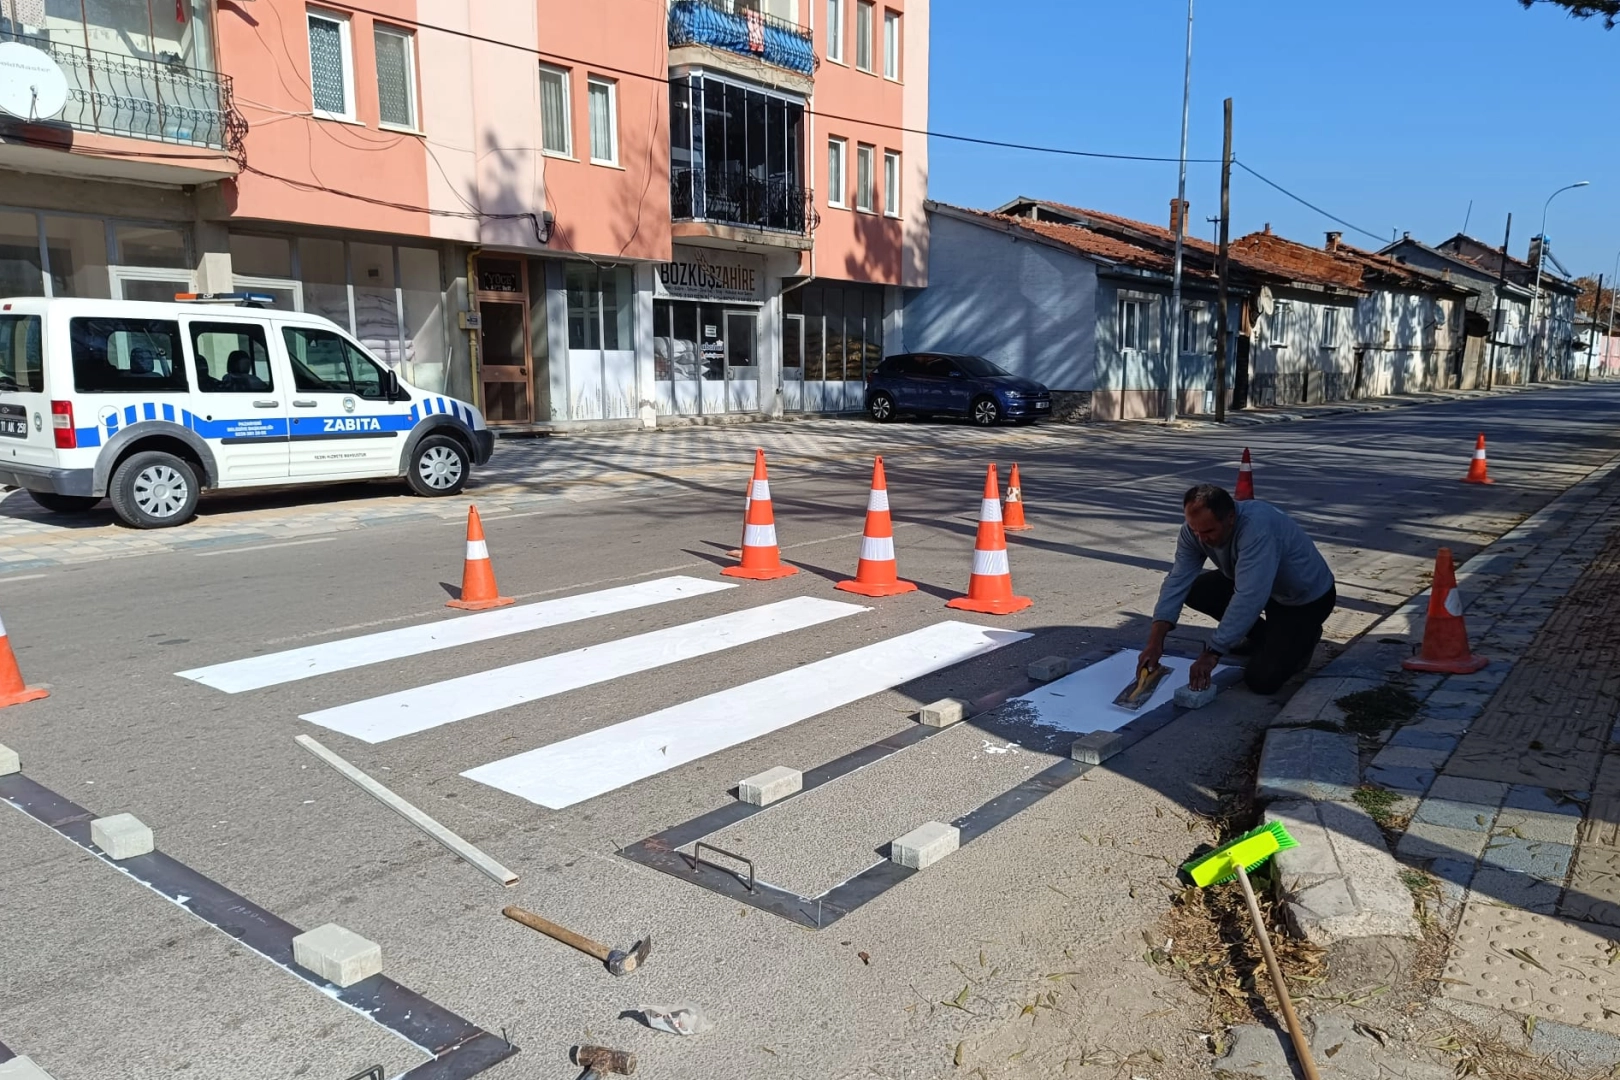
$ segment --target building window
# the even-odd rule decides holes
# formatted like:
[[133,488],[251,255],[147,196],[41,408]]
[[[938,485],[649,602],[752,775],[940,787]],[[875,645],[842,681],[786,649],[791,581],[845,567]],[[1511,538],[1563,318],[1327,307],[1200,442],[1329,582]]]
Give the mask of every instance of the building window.
[[840,138],[828,138],[828,179],[827,196],[828,206],[842,208],[847,206],[844,172],[846,141]]
[[893,151],[884,151],[884,202],[883,211],[886,216],[895,217],[900,216],[900,184],[900,153]]
[[313,110],[317,117],[353,121],[355,117],[352,54],[348,17],[311,10],[307,15]]
[[588,79],[591,162],[599,164],[618,165],[618,154],[616,103],[616,82],[593,76]]
[[1147,321],[1145,313],[1145,302],[1138,300],[1121,299],[1118,304],[1118,323],[1120,339],[1120,347],[1122,351],[1142,351],[1146,349],[1146,337]]
[[1335,348],[1339,342],[1339,309],[1330,307],[1325,309],[1323,313],[1322,336],[1321,343],[1324,348]]
[[857,153],[856,208],[861,211],[872,212],[874,208],[874,147],[859,144]]
[[826,56],[828,60],[839,63],[844,63],[844,0],[827,0],[827,35]]
[[542,148],[543,153],[561,156],[572,156],[569,74],[566,70],[541,65],[540,69]]
[[670,156],[671,214],[674,219],[715,221],[804,234],[806,222],[807,185],[805,180],[804,105],[799,101],[706,76],[678,76],[670,82]]
[[1182,354],[1191,354],[1205,351],[1203,311],[1200,305],[1190,304],[1183,308],[1181,315],[1180,350]]
[[856,52],[855,65],[858,70],[866,72],[873,72],[873,24],[875,13],[875,7],[871,0],[857,0],[856,9],[855,48]]
[[900,79],[900,13],[887,9],[884,14],[884,77],[894,80]]
[[406,31],[377,25],[374,31],[379,102],[380,126],[414,130],[418,129],[414,42],[414,35]]

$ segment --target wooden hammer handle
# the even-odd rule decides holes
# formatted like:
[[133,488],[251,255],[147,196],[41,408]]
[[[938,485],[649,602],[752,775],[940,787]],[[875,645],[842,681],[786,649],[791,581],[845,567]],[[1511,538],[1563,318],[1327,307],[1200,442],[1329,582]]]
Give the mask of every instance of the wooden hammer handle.
[[516,906],[506,906],[502,912],[506,917],[574,948],[603,962],[607,962],[610,951],[607,947],[569,930],[538,915]]

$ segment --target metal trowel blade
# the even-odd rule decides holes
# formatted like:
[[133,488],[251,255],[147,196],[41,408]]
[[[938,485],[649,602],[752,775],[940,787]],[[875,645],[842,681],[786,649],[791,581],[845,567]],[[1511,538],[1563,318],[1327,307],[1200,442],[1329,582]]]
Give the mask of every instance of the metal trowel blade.
[[1170,668],[1161,664],[1152,669],[1144,669],[1139,672],[1137,678],[1126,685],[1113,701],[1113,704],[1132,711],[1139,709],[1143,703],[1150,699],[1155,689],[1170,672]]

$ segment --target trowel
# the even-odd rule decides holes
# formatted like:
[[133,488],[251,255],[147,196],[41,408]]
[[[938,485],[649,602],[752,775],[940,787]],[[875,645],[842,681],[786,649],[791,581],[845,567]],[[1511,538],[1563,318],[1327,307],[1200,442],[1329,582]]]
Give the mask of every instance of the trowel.
[[1166,665],[1156,663],[1151,667],[1142,664],[1138,669],[1136,678],[1125,686],[1113,700],[1112,704],[1134,711],[1151,698],[1156,688],[1172,670]]

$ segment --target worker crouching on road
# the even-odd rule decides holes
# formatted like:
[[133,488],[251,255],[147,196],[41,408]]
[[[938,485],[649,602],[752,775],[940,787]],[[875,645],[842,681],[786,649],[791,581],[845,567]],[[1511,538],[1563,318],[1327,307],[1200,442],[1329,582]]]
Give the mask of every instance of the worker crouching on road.
[[[1334,577],[1322,555],[1298,523],[1281,510],[1260,500],[1237,503],[1227,491],[1215,485],[1198,485],[1184,494],[1185,523],[1179,533],[1174,563],[1161,588],[1148,641],[1138,664],[1156,666],[1184,605],[1217,620],[1219,624],[1188,674],[1192,690],[1206,689],[1222,655],[1250,655],[1244,681],[1255,693],[1272,694],[1307,665],[1337,600]],[[1206,560],[1212,560],[1216,569],[1202,570]]]

